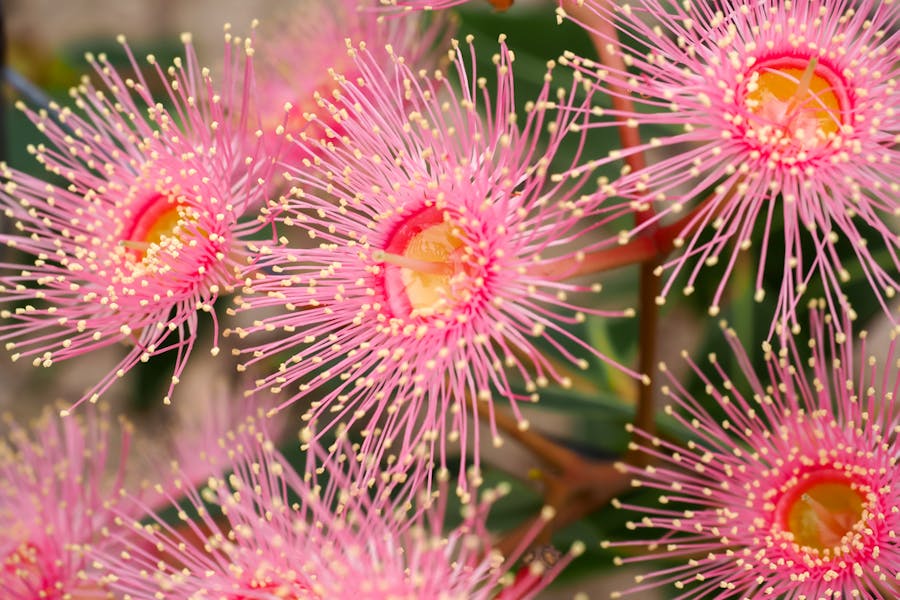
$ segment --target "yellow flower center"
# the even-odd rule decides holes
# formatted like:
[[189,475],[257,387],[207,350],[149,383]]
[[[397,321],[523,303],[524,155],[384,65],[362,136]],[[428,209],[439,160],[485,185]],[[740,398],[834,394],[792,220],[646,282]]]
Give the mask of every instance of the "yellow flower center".
[[122,239],[122,245],[129,249],[129,253],[137,263],[145,258],[148,249],[154,245],[159,245],[167,238],[181,239],[180,229],[186,221],[194,221],[189,217],[185,217],[186,211],[183,203],[173,198],[158,194],[145,203]]
[[441,267],[436,269],[421,270],[414,268],[401,268],[401,277],[411,304],[415,310],[424,312],[432,311],[445,302],[449,301],[452,294],[451,278],[455,269],[445,268],[451,264],[451,257],[462,245],[462,241],[453,232],[452,226],[446,222],[423,230],[409,241],[404,256],[415,261],[421,261]]
[[800,484],[783,497],[781,508],[784,528],[792,533],[795,541],[798,545],[834,555],[845,535],[852,530],[862,517],[864,502],[864,495],[852,486],[850,481],[836,472],[824,472]]
[[752,128],[757,137],[771,144],[793,144],[804,150],[820,146],[840,132],[845,101],[839,78],[814,57],[807,62],[797,58],[782,58],[761,62],[751,75],[746,87],[745,104],[754,117]]
[[469,277],[470,273],[469,256],[459,230],[452,222],[445,220],[442,212],[432,208],[428,208],[403,222],[396,230],[384,250],[375,254],[375,259],[385,264],[385,290],[394,312],[414,317],[447,313],[471,298]]

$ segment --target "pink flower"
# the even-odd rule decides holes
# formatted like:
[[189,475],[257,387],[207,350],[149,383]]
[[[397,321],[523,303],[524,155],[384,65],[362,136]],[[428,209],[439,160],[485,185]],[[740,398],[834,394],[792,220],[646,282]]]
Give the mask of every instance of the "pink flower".
[[[252,418],[227,438],[232,451],[230,460],[217,466],[232,475],[211,478],[201,491],[185,483],[181,488],[187,503],[172,495],[173,506],[180,506],[177,525],[155,516],[150,526],[137,522],[113,535],[129,535],[131,528],[141,540],[123,552],[98,555],[97,562],[107,573],[104,579],[113,590],[136,598],[258,600],[312,599],[353,600],[444,598],[486,599],[495,597],[502,577],[522,554],[524,545],[505,559],[491,549],[484,519],[498,492],[486,493],[483,501],[468,505],[460,525],[445,535],[443,531],[447,496],[419,495],[421,483],[428,472],[421,463],[414,463],[408,477],[388,476],[366,479],[355,449],[340,438],[333,457],[314,441],[309,447],[307,475],[298,474],[275,448],[261,427]],[[511,597],[526,598],[544,587],[569,560],[567,555],[548,570],[535,569],[536,576],[514,584],[530,591]],[[526,538],[525,544],[532,542],[539,525]]]
[[[537,401],[537,390],[552,380],[568,386],[567,368],[588,368],[588,357],[609,360],[570,331],[588,313],[609,316],[623,313],[582,307],[569,294],[594,288],[559,281],[575,270],[589,244],[584,235],[604,220],[600,215],[588,225],[582,222],[581,180],[551,174],[550,162],[567,132],[579,126],[565,93],[550,101],[550,75],[540,95],[517,120],[513,95],[512,53],[501,40],[500,53],[494,57],[499,91],[492,102],[484,82],[465,66],[462,47],[456,44],[451,54],[461,92],[442,73],[431,79],[397,56],[387,73],[366,50],[352,51],[359,81],[341,80],[343,109],[331,106],[345,133],[332,141],[306,140],[300,146],[316,156],[288,171],[295,188],[278,207],[281,222],[318,246],[313,248],[276,247],[244,288],[247,296],[237,300],[243,309],[277,308],[278,314],[260,317],[252,326],[234,330],[242,337],[255,332],[277,332],[278,338],[244,349],[250,364],[280,356],[281,366],[257,385],[293,394],[286,404],[308,395],[314,400],[306,417],[322,432],[335,422],[361,423],[365,426],[363,448],[377,462],[389,447],[401,457],[425,439],[445,457],[447,444],[459,438],[463,450],[471,434],[477,469],[479,433],[466,422],[481,404],[493,425],[493,402],[497,396],[508,400],[525,428],[516,403]],[[546,128],[553,132],[546,148],[539,146],[538,135]],[[554,363],[534,339],[559,351]],[[514,392],[513,378],[523,379],[525,392]],[[466,473],[464,452],[459,473]]]
[[792,339],[778,352],[767,346],[768,373],[760,379],[750,371],[750,361],[731,330],[726,334],[744,378],[736,379],[711,355],[712,375],[705,375],[691,362],[723,416],[713,416],[669,374],[671,386],[663,389],[676,405],[665,410],[694,435],[686,447],[643,434],[642,449],[658,460],[645,470],[627,466],[635,475],[634,485],[661,491],[659,506],[620,505],[645,516],[628,526],[643,533],[639,541],[615,542],[613,547],[650,546],[650,553],[621,559],[624,564],[658,558],[681,562],[641,576],[628,593],[639,594],[644,590],[670,584],[683,591],[679,597],[756,598],[879,598],[898,597],[900,586],[900,482],[898,478],[900,414],[894,403],[900,386],[900,364],[895,332],[886,356],[865,356],[865,335],[860,335],[862,360],[855,364],[852,341],[837,333],[830,317],[814,313],[808,359]]
[[[100,414],[91,406],[82,420],[79,415],[62,419],[48,410],[29,432],[8,418],[4,424],[10,430],[7,439],[0,443],[0,557],[0,596],[6,600],[58,600],[103,597],[99,580],[91,570],[85,553],[95,545],[100,549],[110,542],[100,535],[101,530],[111,525],[114,519],[113,508],[118,502],[130,441],[130,428],[123,423],[120,447],[110,449],[110,424],[106,408]],[[109,467],[116,465],[111,457],[117,455],[119,473],[109,482]]]
[[[422,19],[414,17],[385,20],[381,14],[358,0],[313,0],[295,8],[262,32],[256,44],[255,60],[257,87],[256,99],[266,132],[264,139],[273,150],[279,148],[283,139],[274,132],[283,122],[286,135],[297,138],[302,131],[311,139],[324,139],[326,128],[341,132],[341,126],[317,105],[316,95],[341,103],[332,96],[339,86],[329,71],[336,71],[352,81],[359,77],[354,61],[347,55],[346,40],[365,41],[370,46],[380,62],[390,62],[384,46],[390,46],[414,64],[424,67],[436,61],[435,43],[446,33],[447,19],[433,18],[427,26]],[[308,156],[300,146],[290,144],[281,155],[284,162],[295,165]],[[311,123],[308,118],[312,113],[317,113],[321,121]],[[291,105],[285,119],[285,103]]]
[[[130,347],[122,361],[83,397],[95,401],[113,382],[138,363],[169,350],[178,354],[166,402],[196,341],[199,312],[209,312],[216,322],[213,302],[237,283],[237,267],[245,264],[247,236],[262,227],[247,210],[262,202],[260,180],[268,176],[273,159],[260,154],[261,145],[246,134],[255,128],[247,108],[252,91],[250,45],[227,35],[223,84],[216,90],[207,70],[199,67],[189,36],[184,35],[185,55],[166,71],[149,55],[148,61],[159,80],[146,80],[128,46],[121,40],[135,73],[126,78],[115,72],[104,56],[87,56],[103,85],[96,90],[87,78],[73,93],[79,113],[52,105],[50,114],[23,109],[49,140],[32,151],[51,176],[65,179],[65,185],[46,182],[3,166],[4,185],[0,200],[17,231],[0,237],[0,241],[34,261],[28,266],[0,262],[0,300],[13,304],[0,313],[7,323],[0,327],[0,336],[14,359],[30,355],[35,365],[45,366],[124,340]],[[169,111],[150,94],[151,83],[164,89]]]
[[590,30],[596,19],[612,21],[626,40],[636,40],[635,49],[624,49],[628,74],[569,55],[565,61],[593,80],[597,90],[622,89],[650,109],[632,113],[595,107],[595,112],[617,118],[656,134],[645,145],[615,153],[614,159],[634,151],[664,150],[668,155],[619,184],[636,209],[656,208],[657,215],[621,238],[638,235],[667,217],[685,210],[693,199],[706,198],[675,241],[682,252],[661,267],[671,271],[658,301],[662,303],[682,271],[690,268],[684,293],[692,293],[702,266],[724,262],[724,274],[709,312],[715,314],[740,251],[761,243],[761,256],[756,277],[756,297],[763,299],[765,270],[782,270],[777,228],[783,228],[784,259],[774,327],[787,321],[797,329],[795,308],[814,274],[819,272],[832,313],[840,316],[847,302],[841,289],[853,271],[862,271],[883,310],[896,319],[888,305],[898,288],[900,238],[889,222],[900,210],[897,182],[900,174],[897,146],[898,105],[896,5],[878,0],[797,2],[784,0],[748,3],[738,0],[690,2],[643,0],[624,4],[587,0],[581,18]]

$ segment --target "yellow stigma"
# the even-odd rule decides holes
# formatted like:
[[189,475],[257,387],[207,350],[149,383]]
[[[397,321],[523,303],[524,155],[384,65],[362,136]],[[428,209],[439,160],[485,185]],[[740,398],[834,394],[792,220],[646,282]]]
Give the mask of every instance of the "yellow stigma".
[[745,99],[746,107],[760,118],[753,128],[777,128],[781,130],[776,137],[792,140],[807,148],[820,145],[831,136],[838,133],[842,125],[842,101],[828,76],[829,72],[818,64],[817,58],[813,56],[804,67],[796,60],[764,62],[752,76]]
[[841,540],[861,518],[863,511],[863,497],[846,482],[836,481],[823,481],[808,487],[790,506],[787,515],[786,527],[794,536],[794,540],[798,545],[812,548],[821,551],[833,549],[839,545]]

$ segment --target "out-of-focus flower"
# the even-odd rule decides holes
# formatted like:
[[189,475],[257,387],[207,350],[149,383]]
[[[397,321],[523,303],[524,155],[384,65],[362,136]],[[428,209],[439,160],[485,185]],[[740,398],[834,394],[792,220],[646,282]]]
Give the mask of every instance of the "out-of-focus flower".
[[248,109],[253,90],[249,41],[226,35],[224,85],[216,89],[208,71],[199,66],[189,35],[184,36],[185,56],[165,71],[151,55],[147,58],[172,108],[167,109],[151,95],[149,85],[124,39],[120,40],[135,72],[128,78],[117,73],[104,55],[87,57],[103,85],[98,90],[87,77],[72,93],[79,111],[52,105],[49,112],[24,110],[50,143],[30,149],[54,182],[40,180],[4,166],[0,203],[17,231],[0,235],[0,242],[32,259],[32,264],[0,263],[0,301],[6,302],[0,334],[14,360],[26,356],[43,367],[124,340],[130,347],[122,361],[81,399],[96,400],[114,381],[138,363],[169,350],[178,354],[166,402],[183,369],[196,339],[199,312],[213,312],[215,299],[239,282],[237,272],[249,254],[243,240],[262,227],[260,219],[241,220],[249,208],[262,206],[260,181],[269,176],[273,161],[251,133],[258,128]]
[[[360,75],[353,60],[347,55],[346,40],[365,41],[382,64],[391,62],[384,47],[388,46],[418,68],[433,68],[439,55],[437,49],[448,30],[448,20],[442,17],[425,20],[411,16],[401,19],[384,19],[382,14],[358,0],[313,0],[302,4],[268,27],[265,23],[256,45],[255,60],[257,87],[256,100],[264,126],[264,140],[271,149],[283,152],[282,159],[285,163],[298,166],[302,158],[308,157],[307,149],[291,144],[282,148],[282,137],[276,133],[278,125],[283,124],[286,135],[296,139],[302,131],[311,139],[323,139],[327,128],[341,133],[342,128],[317,102],[318,95],[340,105],[340,100],[333,95],[340,88],[330,71],[339,73],[352,82]],[[319,122],[306,118],[315,113],[320,118]],[[290,106],[286,118],[284,106],[287,102]]]
[[[136,598],[178,599],[225,598],[230,600],[318,598],[339,600],[412,599],[429,598],[492,599],[500,589],[501,581],[540,528],[538,523],[520,548],[505,559],[492,550],[484,519],[498,492],[486,493],[483,500],[466,506],[461,525],[444,535],[446,495],[421,494],[421,485],[428,472],[423,463],[413,463],[408,476],[386,475],[367,479],[357,449],[340,437],[333,454],[311,441],[306,475],[298,474],[275,448],[259,424],[251,419],[226,438],[230,454],[228,462],[218,465],[220,472],[232,474],[213,477],[201,491],[185,482],[181,489],[188,502],[179,504],[179,496],[171,496],[180,522],[170,524],[158,516],[149,524],[121,522],[141,540],[119,554],[98,554],[97,565],[107,573],[103,579],[114,590]],[[506,583],[517,599],[531,597],[548,583],[569,559],[563,556],[552,568]],[[131,533],[112,531],[114,537]]]
[[[199,486],[204,484],[229,451],[226,434],[243,424],[248,417],[265,418],[284,399],[261,391],[249,396],[242,392],[250,384],[241,377],[236,379],[215,375],[197,379],[194,371],[180,386],[179,401],[158,416],[159,423],[145,423],[136,437],[138,454],[132,462],[133,469],[141,469],[144,479],[155,481],[168,478],[172,461],[178,464],[180,478],[191,484]],[[267,418],[266,431],[275,444],[284,440],[290,428],[296,433],[296,413],[286,410],[272,414]],[[154,500],[145,493],[144,500],[152,505]],[[142,452],[148,443],[153,452]],[[191,369],[197,369],[197,363],[192,363]],[[168,504],[168,499],[162,498],[163,503]]]
[[[459,439],[463,448],[460,483],[464,484],[466,441],[472,441],[477,468],[479,433],[466,422],[482,406],[493,428],[494,399],[508,399],[523,427],[527,426],[516,403],[537,401],[536,391],[551,380],[569,385],[568,369],[588,367],[587,355],[610,360],[572,333],[571,324],[584,320],[586,313],[617,317],[624,313],[583,307],[568,295],[600,288],[560,282],[581,263],[590,230],[604,222],[601,215],[586,224],[578,191],[585,180],[550,174],[550,162],[568,131],[579,131],[578,112],[568,105],[578,90],[550,99],[550,73],[539,97],[517,118],[513,95],[513,54],[503,41],[496,57],[497,92],[492,101],[484,80],[468,70],[459,44],[450,52],[461,91],[455,91],[449,77],[418,72],[395,54],[388,76],[368,50],[351,50],[360,80],[341,80],[342,107],[329,105],[345,133],[331,141],[306,139],[301,145],[316,157],[289,171],[295,188],[277,207],[281,222],[314,240],[315,248],[276,247],[245,286],[241,309],[280,308],[280,314],[261,318],[237,334],[276,332],[280,338],[243,349],[249,364],[278,357],[283,361],[275,373],[257,383],[291,395],[288,403],[308,394],[313,401],[307,416],[321,433],[336,421],[364,424],[363,450],[379,460],[388,448],[400,458],[424,439],[446,459],[446,443]],[[525,392],[515,392],[506,368],[524,381]],[[545,127],[551,134],[546,149],[537,141]],[[547,346],[559,350],[556,358],[545,355]]]
[[685,447],[642,434],[641,449],[656,458],[656,463],[644,470],[628,467],[635,475],[634,486],[661,490],[660,506],[619,505],[645,515],[628,527],[645,533],[640,541],[615,542],[617,548],[650,545],[650,553],[620,559],[630,564],[656,558],[682,561],[639,577],[630,594],[670,584],[684,591],[680,597],[877,598],[897,597],[900,590],[900,485],[897,474],[900,457],[900,414],[895,403],[900,384],[900,359],[895,338],[885,356],[865,356],[865,334],[860,336],[863,360],[856,364],[851,340],[837,332],[829,317],[814,311],[808,359],[791,339],[779,352],[767,348],[768,374],[760,379],[750,371],[750,361],[731,330],[726,333],[752,395],[742,394],[743,384],[711,355],[713,375],[706,376],[693,364],[723,416],[713,416],[670,375],[671,386],[663,390],[676,404],[665,411],[695,434]]
[[[9,600],[79,600],[106,597],[98,578],[92,571],[86,553],[95,547],[102,548],[112,542],[101,535],[101,531],[112,524],[115,517],[113,510],[119,500],[130,437],[129,425],[122,423],[121,447],[110,449],[110,425],[107,408],[88,407],[84,415],[71,416],[63,419],[48,410],[29,432],[7,416],[4,425],[10,432],[0,444],[0,559],[0,597]],[[109,471],[118,460],[118,473]]]
[[[784,246],[783,272],[773,330],[785,321],[797,330],[795,307],[816,271],[821,275],[833,314],[840,315],[847,305],[840,286],[860,271],[886,312],[896,319],[889,305],[898,288],[900,238],[890,224],[900,211],[900,155],[898,151],[898,40],[896,2],[875,0],[785,1],[706,0],[686,3],[667,0],[639,0],[628,3],[586,0],[577,19],[607,44],[610,36],[591,24],[607,19],[631,45],[622,48],[627,73],[569,54],[564,61],[593,80],[597,90],[632,94],[634,101],[650,109],[633,112],[595,108],[595,112],[635,126],[676,126],[679,132],[651,139],[641,146],[614,152],[613,159],[636,151],[664,150],[669,155],[631,176],[631,186],[622,181],[620,190],[639,211],[651,206],[659,212],[636,229],[622,234],[623,242],[686,208],[694,199],[705,198],[675,243],[682,251],[658,270],[672,272],[657,301],[663,302],[682,270],[690,269],[684,293],[691,293],[703,266],[725,262],[725,272],[709,312],[716,315],[725,286],[740,251],[760,242],[762,249],[756,280],[756,299],[764,297],[764,270],[781,267],[780,247]],[[848,263],[838,243],[843,239],[854,260]]]
[[[437,11],[446,9],[463,4],[467,3],[471,0],[379,0],[380,4],[391,9],[403,11]],[[488,3],[498,12],[504,12],[510,8],[513,4],[515,0],[484,0]]]

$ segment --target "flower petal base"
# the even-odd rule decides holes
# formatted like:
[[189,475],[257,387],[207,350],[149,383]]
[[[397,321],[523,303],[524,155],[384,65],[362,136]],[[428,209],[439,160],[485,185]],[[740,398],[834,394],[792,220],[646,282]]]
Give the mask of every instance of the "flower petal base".
[[172,197],[161,194],[156,194],[148,199],[130,224],[123,236],[120,243],[132,251],[132,255],[136,262],[141,262],[147,255],[147,251],[152,245],[160,246],[165,245],[165,239],[174,238],[181,242],[180,230],[186,216],[186,212],[183,203]]

